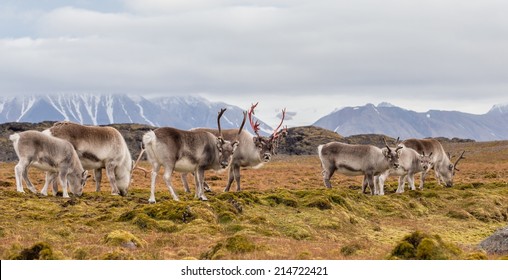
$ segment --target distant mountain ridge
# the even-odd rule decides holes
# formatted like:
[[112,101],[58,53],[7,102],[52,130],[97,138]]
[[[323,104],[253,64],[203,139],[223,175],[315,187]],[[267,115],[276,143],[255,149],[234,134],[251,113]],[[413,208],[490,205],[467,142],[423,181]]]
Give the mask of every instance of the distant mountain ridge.
[[403,139],[414,138],[439,137],[473,139],[479,141],[503,140],[508,139],[508,104],[495,105],[488,113],[481,115],[469,114],[456,111],[448,111],[432,110],[422,113],[404,109],[387,103],[382,103],[377,106],[370,104],[364,106],[348,107],[336,110],[316,121],[313,125],[334,131],[344,136],[373,133],[378,134],[383,134]]
[[[0,123],[13,122],[25,122],[36,123],[44,121],[60,121],[67,120],[83,124],[100,125],[119,123],[136,123],[154,126],[169,126],[181,129],[188,129],[198,127],[217,127],[217,112],[222,108],[228,109],[221,120],[221,124],[224,129],[240,127],[243,116],[243,109],[235,106],[220,102],[211,102],[201,97],[189,96],[180,96],[160,97],[149,99],[139,96],[120,94],[60,94],[56,95],[36,95],[0,98]],[[262,134],[269,134],[273,129],[260,120]],[[251,130],[248,124],[245,129]]]

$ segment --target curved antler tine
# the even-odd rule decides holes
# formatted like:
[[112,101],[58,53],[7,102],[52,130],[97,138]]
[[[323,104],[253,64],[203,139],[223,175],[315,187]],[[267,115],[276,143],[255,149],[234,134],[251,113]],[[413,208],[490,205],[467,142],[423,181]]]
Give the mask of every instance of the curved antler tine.
[[396,147],[398,145],[400,141],[400,137],[399,136],[396,140],[395,145]]
[[454,164],[454,169],[458,171],[459,171],[456,167],[460,160],[465,159],[465,157],[463,157],[463,156],[465,152],[465,149],[460,155],[459,157]]
[[242,131],[243,128],[245,124],[247,116],[247,111],[244,111],[243,114],[243,120],[240,127],[238,133],[238,137]]
[[274,131],[271,138],[274,139],[278,138],[279,134],[279,130],[282,125],[285,118],[286,113],[286,109],[285,107],[282,111],[282,116],[281,121],[280,123]]
[[255,115],[254,110],[258,104],[260,102],[256,102],[258,103],[251,105],[251,107],[248,112],[249,121],[254,133],[259,137],[260,137],[259,132],[259,127],[260,123],[256,120],[255,123],[252,119],[252,115]]
[[386,139],[387,138],[383,137],[383,141],[385,145],[386,148],[390,151],[392,150],[390,148],[386,141]]
[[222,108],[218,114],[217,121],[219,134],[222,139],[223,137],[221,128],[220,119],[226,110],[226,108]]
[[144,149],[143,144],[141,144],[141,150],[139,155],[132,168],[131,173],[131,178],[133,173],[133,172],[135,169],[139,169],[144,171],[145,173],[145,178],[147,173],[149,172],[142,168],[137,166],[141,158],[145,151],[145,147]]

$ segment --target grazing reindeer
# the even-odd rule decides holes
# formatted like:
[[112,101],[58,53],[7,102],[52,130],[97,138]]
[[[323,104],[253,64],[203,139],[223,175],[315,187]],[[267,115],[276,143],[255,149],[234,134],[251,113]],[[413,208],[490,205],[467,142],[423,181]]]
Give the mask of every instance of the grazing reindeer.
[[440,142],[434,139],[407,139],[401,143],[406,147],[411,148],[421,154],[433,154],[435,175],[438,182],[440,186],[442,181],[448,187],[453,187],[453,178],[455,174],[455,171],[458,171],[457,166],[461,159],[465,159],[463,156],[465,152],[464,150],[454,164],[451,162],[451,158],[445,151]]
[[414,179],[414,174],[422,173],[419,189],[422,190],[425,177],[428,171],[432,168],[433,164],[432,153],[428,155],[421,154],[410,148],[404,147],[401,151],[399,158],[399,168],[391,168],[375,178],[377,186],[375,194],[380,195],[384,195],[384,183],[389,175],[399,175],[399,184],[396,193],[403,193],[406,178],[408,179],[408,183],[411,190],[415,190]]
[[[238,139],[239,143],[238,147],[235,151],[230,167],[229,172],[228,182],[224,190],[225,192],[229,191],[234,180],[236,179],[237,191],[241,191],[240,182],[240,167],[248,167],[259,168],[264,164],[270,161],[272,156],[277,153],[277,147],[279,142],[286,132],[286,128],[279,130],[281,127],[285,117],[286,110],[282,110],[282,118],[280,123],[274,131],[269,137],[264,137],[259,134],[259,121],[254,122],[252,118],[254,111],[258,103],[252,105],[248,112],[248,116],[250,124],[256,136],[254,136],[244,129],[239,135],[235,129],[224,130],[223,133],[225,139],[231,141]],[[186,173],[182,174],[182,179],[186,192],[189,192]],[[206,129],[200,128],[194,130],[207,131],[217,136],[220,135],[219,131],[212,129]],[[207,185],[205,181],[205,189]]]
[[[24,180],[28,187],[33,193],[37,193],[37,191],[29,179],[28,174],[29,167],[33,166],[49,173],[57,175],[63,190],[63,198],[69,198],[67,188],[70,184],[70,190],[74,195],[81,196],[84,185],[88,176],[88,172],[84,170],[80,162],[77,154],[72,145],[67,141],[58,138],[52,137],[38,131],[31,130],[11,135],[9,139],[13,142],[14,149],[19,159],[18,163],[15,167],[16,184],[18,192],[24,192],[22,180]],[[42,195],[47,195],[47,189],[50,182],[50,178],[46,177],[46,181],[42,191]],[[53,191],[53,195],[56,195],[57,190],[54,183]]]
[[[171,178],[173,171],[182,172],[194,172],[196,184],[196,197],[202,200],[207,200],[203,189],[204,175],[204,171],[211,169],[218,170],[227,168],[231,160],[233,154],[239,143],[239,140],[232,141],[224,140],[221,129],[220,120],[226,109],[221,109],[217,118],[219,137],[205,131],[186,131],[168,127],[162,127],[146,133],[143,137],[143,146],[147,153],[147,157],[152,166],[151,183],[151,194],[149,199],[149,203],[155,203],[155,185],[157,174],[161,166],[164,166],[164,173],[163,178],[174,200],[179,200],[171,184]],[[244,113],[244,119],[240,128],[237,134],[240,134],[245,123],[246,113]]]
[[93,169],[95,178],[96,192],[100,192],[100,185],[102,177],[102,170],[104,167],[112,189],[112,194],[124,196],[126,195],[131,181],[132,159],[126,143],[119,131],[112,127],[108,127],[86,126],[70,122],[59,122],[54,124],[51,128],[47,129],[43,133],[69,141],[74,147],[84,168],[88,170]]
[[323,175],[324,183],[327,188],[331,188],[330,177],[337,171],[342,174],[349,176],[353,176],[364,175],[364,181],[362,185],[362,192],[366,194],[366,186],[369,185],[372,196],[375,192],[374,176],[379,175],[392,167],[397,169],[401,146],[393,149],[388,146],[385,140],[385,148],[381,149],[372,145],[354,145],[337,142],[332,142],[318,147],[318,154],[322,164],[323,170]]

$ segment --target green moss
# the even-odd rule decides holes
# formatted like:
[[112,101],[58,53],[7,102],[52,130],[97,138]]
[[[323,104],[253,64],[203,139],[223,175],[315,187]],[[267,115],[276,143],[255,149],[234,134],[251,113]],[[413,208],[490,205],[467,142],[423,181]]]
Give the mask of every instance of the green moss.
[[235,214],[229,211],[225,211],[218,214],[218,219],[219,223],[223,224],[233,222],[231,221],[235,220],[236,216]]
[[141,210],[150,217],[157,220],[170,220],[176,222],[187,223],[191,221],[196,218],[193,214],[191,210],[190,206],[183,202],[173,201],[169,201],[146,206]]
[[488,258],[485,253],[481,252],[475,252],[470,254],[465,258],[468,260],[488,260]]
[[458,258],[462,253],[462,251],[454,245],[446,243],[437,235],[431,236],[421,232],[417,231],[403,238],[403,240],[397,244],[390,254],[389,259],[400,259],[409,260],[413,259],[424,260],[444,260]]
[[20,253],[10,256],[9,259],[14,260],[53,260],[58,259],[53,252],[53,251],[49,244],[48,244],[44,242],[41,242],[36,244],[29,248],[23,249]]
[[73,253],[73,259],[78,260],[86,260],[88,256],[87,252],[82,248],[77,248]]
[[151,218],[147,215],[143,213],[139,213],[141,214],[137,214],[132,220],[132,223],[142,230],[149,230],[156,229],[159,227],[157,221]]
[[417,248],[416,253],[416,259],[423,260],[444,260],[448,259],[448,258],[443,251],[443,249],[433,240],[429,238],[424,238],[420,243]]
[[346,201],[346,199],[340,196],[336,195],[331,195],[330,198],[331,202],[335,204],[337,204],[347,210],[352,211],[353,209],[350,204]]
[[359,244],[355,243],[347,245],[346,245],[342,247],[340,251],[343,256],[350,256],[354,254],[359,250],[361,249],[361,246]]
[[119,250],[117,250],[103,255],[101,258],[103,260],[133,260],[135,259],[132,255]]
[[321,210],[327,210],[332,209],[332,205],[331,205],[330,201],[324,198],[314,198],[305,205],[306,207],[317,208]]
[[276,193],[278,194],[271,194],[265,197],[264,199],[268,201],[271,205],[277,205],[281,204],[286,206],[295,208],[298,207],[298,203],[294,198],[290,197],[286,194],[280,193]]
[[469,219],[471,216],[469,213],[461,209],[459,210],[450,210],[447,214],[446,216],[456,219],[463,220]]
[[248,238],[246,236],[237,234],[225,240],[225,247],[229,252],[236,253],[245,253],[254,251],[256,249],[256,245]]
[[115,246],[120,246],[129,248],[134,247],[142,247],[143,243],[143,241],[135,236],[131,233],[126,231],[120,230],[116,230],[111,232],[104,237],[104,242],[107,244]]
[[416,255],[415,248],[412,244],[406,241],[401,241],[401,242],[397,244],[395,248],[392,251],[390,257],[392,259],[401,259],[405,260],[414,259],[415,255]]

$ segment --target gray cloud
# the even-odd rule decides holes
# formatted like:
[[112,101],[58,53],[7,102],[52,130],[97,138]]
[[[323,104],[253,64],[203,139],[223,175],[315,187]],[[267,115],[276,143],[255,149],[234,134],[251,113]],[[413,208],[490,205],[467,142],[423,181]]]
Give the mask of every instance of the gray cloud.
[[[9,5],[0,9],[2,27],[7,23],[15,31],[0,30],[0,94],[79,91],[154,94],[201,94],[223,99],[250,98],[261,95],[266,100],[275,95],[299,107],[288,110],[310,112],[318,106],[325,110],[346,105],[358,105],[369,102],[388,101],[400,106],[410,106],[414,109],[444,107],[459,109],[471,107],[472,101],[476,103],[472,111],[477,112],[503,100],[508,88],[505,75],[508,62],[508,19],[503,13],[508,7],[504,1],[377,1],[373,0],[345,1],[324,0],[320,1],[188,0],[126,0],[84,5],[90,1],[55,1],[51,4],[15,4],[21,1],[9,1]],[[270,105],[272,112],[285,104]]]

